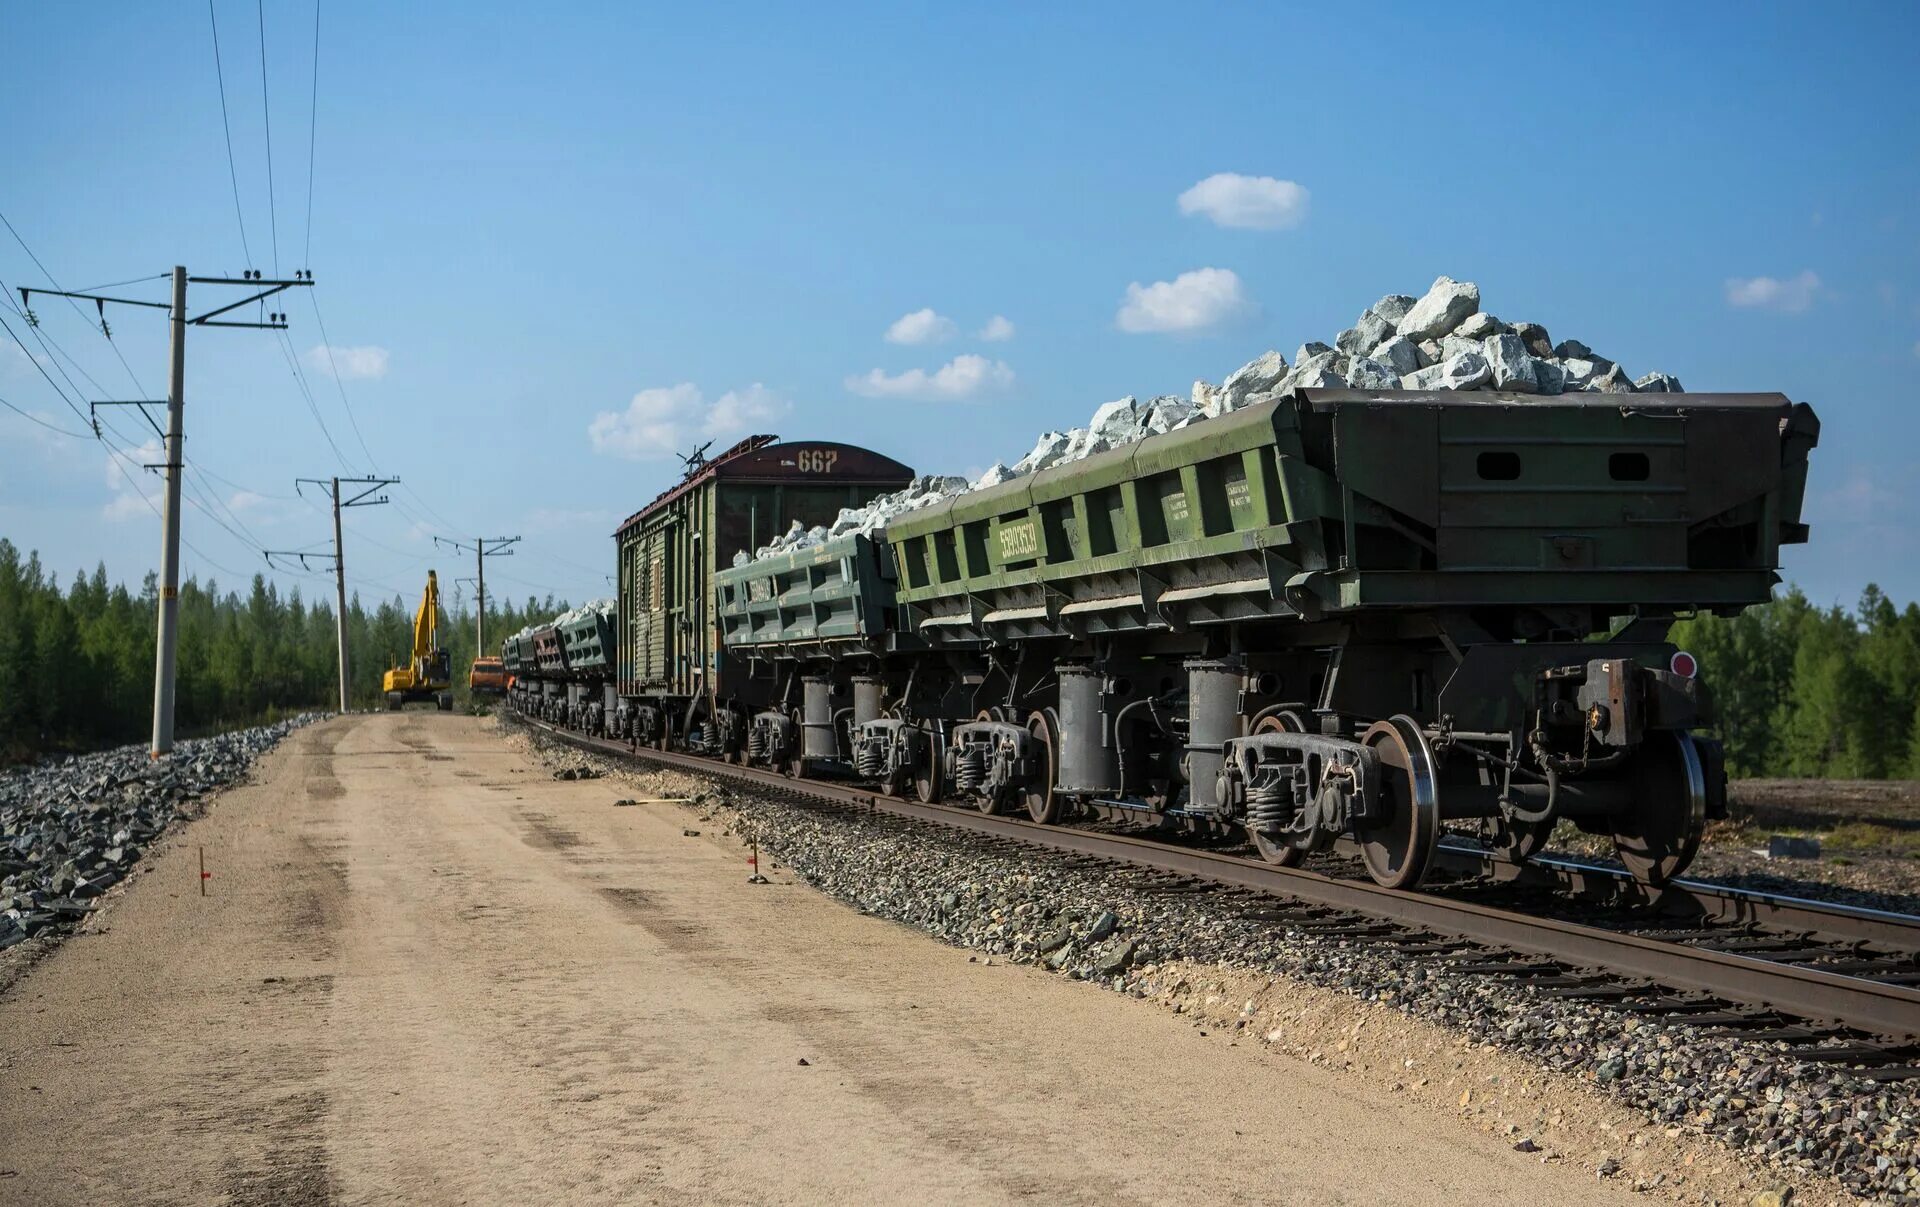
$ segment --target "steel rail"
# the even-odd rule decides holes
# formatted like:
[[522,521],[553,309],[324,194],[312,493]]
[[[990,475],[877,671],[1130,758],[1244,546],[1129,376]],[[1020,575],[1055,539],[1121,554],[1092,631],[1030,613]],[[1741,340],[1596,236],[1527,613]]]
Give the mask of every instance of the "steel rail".
[[[1920,987],[1890,983],[1594,927],[1572,921],[1528,915],[1430,893],[1391,889],[1368,881],[1335,879],[1319,873],[1126,836],[1037,823],[889,796],[830,781],[794,779],[772,771],[580,735],[523,716],[518,719],[560,741],[593,752],[628,757],[713,778],[729,779],[778,793],[863,806],[901,816],[1057,850],[1141,866],[1384,919],[1446,935],[1648,980],[1802,1018],[1856,1028],[1903,1043],[1920,1037]],[[1862,911],[1787,898],[1733,902],[1739,891],[1689,882],[1681,887],[1689,897],[1709,903],[1721,898],[1745,920],[1825,918],[1867,922],[1903,952],[1920,951],[1920,919]],[[1607,869],[1554,860],[1554,875],[1605,886]],[[1773,922],[1790,930],[1816,928]]]
[[1900,950],[1920,952],[1920,917],[1682,878],[1660,889],[1643,884],[1622,869],[1565,857],[1537,856],[1526,864],[1516,864],[1485,848],[1443,844],[1436,854],[1435,866],[1458,872],[1483,875],[1493,881],[1551,889],[1593,903],[1651,909],[1675,918],[1697,917],[1731,925],[1746,924],[1840,941],[1881,944]]

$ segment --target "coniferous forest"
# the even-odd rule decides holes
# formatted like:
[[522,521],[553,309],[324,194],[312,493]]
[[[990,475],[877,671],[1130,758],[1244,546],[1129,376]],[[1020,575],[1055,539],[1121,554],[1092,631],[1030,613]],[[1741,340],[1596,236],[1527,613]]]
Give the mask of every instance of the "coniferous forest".
[[[1795,588],[1730,620],[1702,615],[1676,623],[1670,639],[1696,655],[1713,697],[1730,773],[1742,777],[1920,778],[1920,604],[1900,608],[1870,585],[1855,609],[1817,607]],[[63,585],[38,559],[0,538],[0,759],[142,741],[151,728],[155,587],[151,577],[137,593],[107,582],[103,567]],[[336,640],[331,591],[311,601],[255,577],[243,592],[190,579],[182,585],[176,711],[183,736],[254,723],[290,712],[335,706]],[[355,595],[348,606],[354,708],[380,708],[379,672],[409,650],[415,599],[381,599],[369,612]],[[466,704],[465,672],[476,652],[471,602],[453,602],[442,637],[452,654],[457,705]],[[569,606],[550,597],[514,603],[489,600],[487,644]]]
[[[152,575],[137,592],[107,581],[103,566],[64,583],[39,560],[0,537],[0,762],[147,740],[151,730],[157,585]],[[336,622],[330,583],[312,601],[255,577],[242,591],[189,578],[181,585],[176,697],[177,732],[184,737],[261,722],[284,714],[337,707]],[[407,658],[418,599],[387,598],[366,609],[357,595],[349,595],[352,706],[358,709],[383,707],[379,678],[391,658]],[[472,603],[442,595],[448,609],[441,638],[451,653],[457,708],[467,704],[466,674],[476,651]],[[488,594],[487,641],[496,655],[499,638],[568,607],[551,597],[512,604]]]

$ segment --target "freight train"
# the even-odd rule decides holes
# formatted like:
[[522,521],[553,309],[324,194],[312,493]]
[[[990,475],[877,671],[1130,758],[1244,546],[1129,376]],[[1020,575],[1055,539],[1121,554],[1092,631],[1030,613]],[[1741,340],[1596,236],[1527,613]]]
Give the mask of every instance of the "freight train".
[[725,556],[907,483],[908,467],[851,446],[754,437],[694,471],[619,527],[615,606],[506,645],[513,708],[591,732],[785,772],[865,781],[883,792],[1052,823],[1089,813],[1126,814],[1195,830],[1242,832],[1264,858],[1284,866],[1350,837],[1376,882],[1405,889],[1421,883],[1443,829],[1470,830],[1517,862],[1538,851],[1559,820],[1610,838],[1636,878],[1659,886],[1689,865],[1707,820],[1725,815],[1725,772],[1695,661],[1664,640],[1673,618],[1699,609],[1727,615],[1771,596],[1782,546],[1807,539],[1800,517],[1817,416],[1779,394],[1517,394],[1299,389],[1242,410],[906,513],[879,529],[722,569]]

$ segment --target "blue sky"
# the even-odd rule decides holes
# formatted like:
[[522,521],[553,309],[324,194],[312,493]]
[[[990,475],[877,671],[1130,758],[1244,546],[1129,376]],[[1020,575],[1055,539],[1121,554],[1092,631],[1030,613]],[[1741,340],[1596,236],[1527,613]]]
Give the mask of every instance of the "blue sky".
[[[1873,579],[1902,601],[1920,596],[1914,451],[1920,434],[1920,100],[1893,53],[1920,34],[1914,6],[1607,6],[1607,17],[1380,4],[1366,14],[1262,6],[669,6],[381,5],[324,0],[314,88],[314,6],[305,0],[264,5],[274,204],[269,206],[259,18],[253,6],[215,0],[240,204],[254,267],[312,268],[332,366],[308,297],[290,299],[288,343],[264,331],[195,331],[189,338],[189,483],[232,532],[188,509],[186,569],[226,581],[261,568],[258,546],[325,548],[327,517],[293,496],[293,478],[375,469],[404,478],[392,505],[349,514],[349,570],[362,594],[416,594],[425,566],[466,575],[471,560],[432,548],[431,534],[523,534],[520,556],[490,564],[490,587],[579,597],[604,591],[614,524],[677,476],[670,448],[759,430],[864,443],[927,471],[975,473],[1122,394],[1184,393],[1267,350],[1331,337],[1384,292],[1418,293],[1441,272],[1480,283],[1486,310],[1583,340],[1635,373],[1671,371],[1694,390],[1775,390],[1816,404],[1825,424],[1808,505],[1814,543],[1789,555],[1787,573],[1821,602],[1849,602]],[[0,6],[0,208],[54,278],[74,289],[188,266],[197,273],[245,268],[204,6]],[[104,559],[113,577],[135,580],[158,561],[158,523],[97,442],[60,436],[0,409],[0,532],[67,573]],[[108,313],[134,381],[82,315],[42,298],[40,331],[83,395],[164,389],[164,323],[151,311]],[[1180,196],[1220,172],[1297,184],[1256,227],[1217,207],[1183,213]],[[0,399],[68,429],[79,425],[34,364],[0,334]],[[46,285],[22,246],[0,228],[0,282]],[[314,131],[311,232],[307,221],[309,120]],[[49,358],[10,310],[0,310],[43,362]],[[313,593],[326,579],[278,576]],[[1126,310],[1133,285],[1154,305]],[[159,281],[120,290],[159,298]]]

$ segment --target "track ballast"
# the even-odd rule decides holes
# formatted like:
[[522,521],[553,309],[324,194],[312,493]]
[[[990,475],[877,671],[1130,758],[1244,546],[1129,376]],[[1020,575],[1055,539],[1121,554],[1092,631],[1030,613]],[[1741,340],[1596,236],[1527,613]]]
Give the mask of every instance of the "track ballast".
[[1359,937],[1385,945],[1420,948],[1475,973],[1516,978],[1550,995],[1604,1002],[1635,1013],[1684,1016],[1695,1025],[1794,1044],[1799,1058],[1865,1067],[1869,1076],[1886,1081],[1920,1078],[1920,918],[1686,881],[1652,892],[1618,870],[1565,860],[1538,860],[1519,868],[1481,850],[1443,845],[1443,866],[1466,879],[1441,891],[1411,892],[1180,844],[1073,826],[1053,825],[892,797],[846,782],[785,777],[775,772],[583,735],[508,712],[527,727],[582,750],[698,774],[814,805],[879,811],[976,835],[1279,898],[1312,909],[1316,928],[1362,922]]

